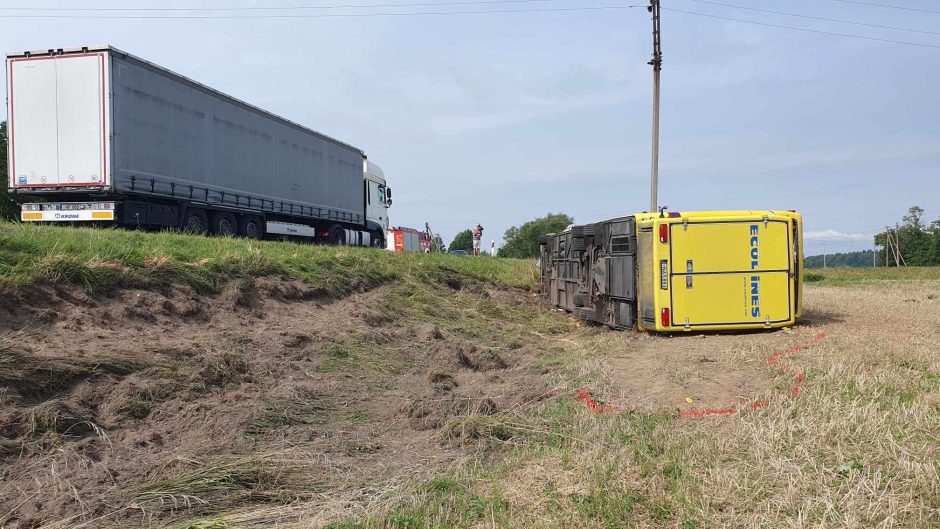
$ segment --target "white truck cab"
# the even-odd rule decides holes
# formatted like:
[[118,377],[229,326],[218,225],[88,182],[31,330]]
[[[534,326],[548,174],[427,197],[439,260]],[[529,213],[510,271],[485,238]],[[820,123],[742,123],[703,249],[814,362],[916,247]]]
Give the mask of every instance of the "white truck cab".
[[366,190],[366,219],[368,224],[373,225],[384,234],[389,226],[387,209],[392,205],[391,188],[387,187],[383,171],[378,165],[366,159],[364,163],[364,174]]

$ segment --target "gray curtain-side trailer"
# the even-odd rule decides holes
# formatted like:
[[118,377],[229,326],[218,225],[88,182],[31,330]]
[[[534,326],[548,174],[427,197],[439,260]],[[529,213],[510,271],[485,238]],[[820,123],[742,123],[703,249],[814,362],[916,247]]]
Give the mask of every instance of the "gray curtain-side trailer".
[[383,246],[391,195],[380,169],[367,160],[362,150],[241,101],[161,67],[110,47],[8,53],[6,73],[8,94],[10,191],[15,194],[42,197],[47,202],[24,205],[23,221],[97,221],[144,227],[175,227],[224,235],[313,237],[331,242]]

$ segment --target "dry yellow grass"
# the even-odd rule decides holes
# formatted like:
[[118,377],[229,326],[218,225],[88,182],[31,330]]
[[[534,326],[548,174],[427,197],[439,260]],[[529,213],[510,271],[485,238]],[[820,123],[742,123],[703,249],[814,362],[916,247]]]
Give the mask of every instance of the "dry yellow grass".
[[[623,520],[638,527],[940,527],[940,282],[878,284],[862,289],[819,287],[808,290],[806,323],[792,335],[743,335],[712,338],[727,347],[716,347],[716,362],[729,364],[767,357],[775,348],[754,343],[792,343],[823,330],[828,338],[793,355],[791,362],[808,372],[803,392],[797,399],[787,397],[788,377],[777,374],[777,389],[768,392],[772,397],[780,395],[768,408],[735,416],[692,420],[676,418],[665,409],[663,415],[602,417],[579,411],[573,428],[589,441],[587,450],[572,449],[556,456],[569,463],[564,476],[576,475],[581,492],[564,495],[558,508],[542,509],[531,493],[516,501],[532,508],[515,508],[507,527],[532,526],[559,527],[571,524],[586,527],[620,526],[616,517],[577,509],[569,500],[602,485],[609,502],[630,494],[636,498],[633,515]],[[551,485],[559,474],[552,461],[521,464],[518,473],[510,471],[500,479],[505,490],[536,490]],[[694,347],[699,337],[666,338],[668,352]],[[617,391],[625,382],[604,375],[602,390],[618,401]],[[601,373],[625,374],[624,368],[608,369],[602,354],[595,366]]]
[[[579,360],[570,377],[571,388],[584,383],[626,412],[600,416],[569,402],[548,404],[539,418],[565,438],[547,436],[526,440],[507,458],[483,471],[456,470],[453,475],[469,498],[499,498],[498,507],[485,516],[449,512],[466,508],[467,500],[426,493],[400,499],[399,508],[335,527],[542,527],[817,528],[940,528],[940,281],[877,282],[849,288],[810,286],[804,323],[789,333],[662,337],[584,330],[566,344]],[[769,407],[728,417],[685,419],[676,417],[676,395],[713,388],[710,372],[732,372],[731,378],[764,374],[750,395],[741,393],[738,401],[761,397],[773,399]],[[788,396],[793,374],[784,374],[765,364],[769,355],[821,333],[826,332],[825,340],[789,355],[787,361],[808,375],[798,398]],[[653,383],[652,396],[644,399],[638,387]]]

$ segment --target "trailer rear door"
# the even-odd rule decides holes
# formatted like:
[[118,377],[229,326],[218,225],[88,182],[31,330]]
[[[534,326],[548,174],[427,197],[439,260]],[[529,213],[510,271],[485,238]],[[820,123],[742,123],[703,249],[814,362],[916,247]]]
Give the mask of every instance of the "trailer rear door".
[[84,187],[105,185],[108,165],[106,149],[107,140],[106,75],[107,61],[104,52],[45,56],[34,56],[8,59],[8,89],[9,99],[11,187]]
[[670,224],[671,274],[670,288],[673,325],[686,328],[764,324],[768,325],[788,321],[792,316],[792,246],[789,224],[786,219],[773,219],[765,217],[745,220],[704,220]]

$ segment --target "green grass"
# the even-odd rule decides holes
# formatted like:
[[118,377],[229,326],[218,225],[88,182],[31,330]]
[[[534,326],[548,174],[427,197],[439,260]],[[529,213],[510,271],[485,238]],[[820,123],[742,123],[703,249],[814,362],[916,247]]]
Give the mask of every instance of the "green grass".
[[531,261],[485,258],[463,258],[449,255],[397,254],[383,250],[198,236],[169,232],[153,233],[115,229],[45,226],[21,223],[0,222],[0,290],[15,290],[38,283],[73,283],[94,291],[119,287],[176,284],[188,285],[201,292],[217,292],[227,284],[242,279],[275,275],[300,279],[310,285],[316,294],[337,297],[398,279],[431,280],[459,287],[462,279],[466,277],[518,288],[532,288],[537,278]]
[[849,286],[853,284],[886,281],[940,280],[940,267],[911,267],[891,268],[877,267],[875,268],[844,268],[810,269],[805,271],[804,278],[805,283],[828,285],[842,285]]

